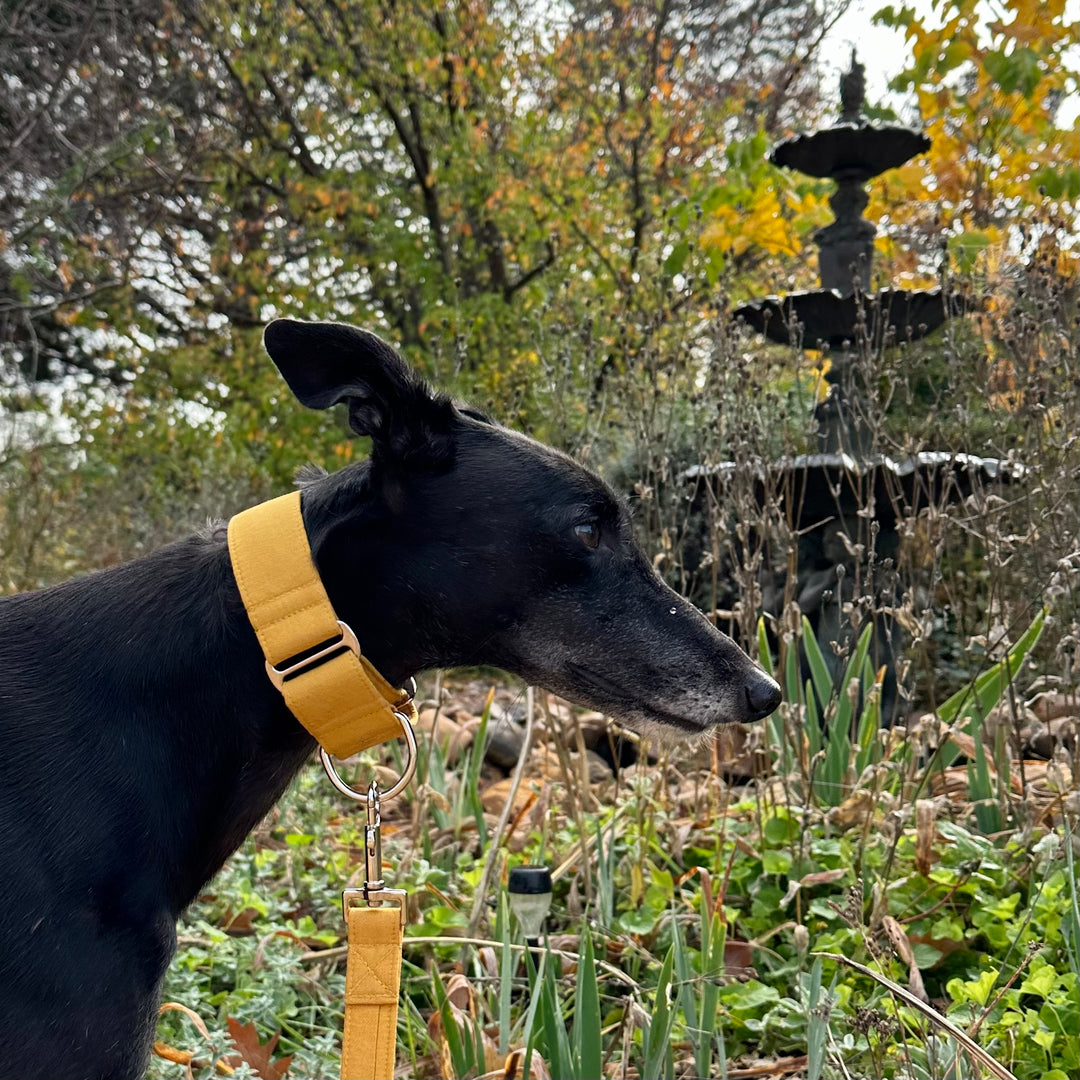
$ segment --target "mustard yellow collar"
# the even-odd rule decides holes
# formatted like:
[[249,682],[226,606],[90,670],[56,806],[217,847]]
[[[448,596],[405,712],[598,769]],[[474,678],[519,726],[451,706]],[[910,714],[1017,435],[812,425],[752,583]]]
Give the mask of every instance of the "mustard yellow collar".
[[409,693],[391,686],[363,656],[353,630],[337,618],[312,559],[297,490],[234,515],[228,526],[228,544],[234,573],[246,611],[255,630],[265,658],[268,676],[281,692],[289,709],[326,751],[340,758],[400,736],[402,728],[394,714],[397,710],[416,720]]

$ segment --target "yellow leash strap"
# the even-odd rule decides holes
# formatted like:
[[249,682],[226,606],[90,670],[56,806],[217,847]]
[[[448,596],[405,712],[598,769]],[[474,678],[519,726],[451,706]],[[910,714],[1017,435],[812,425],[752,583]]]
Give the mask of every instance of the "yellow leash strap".
[[402,731],[394,710],[416,719],[408,694],[391,686],[361,654],[354,631],[338,620],[313,563],[300,509],[300,493],[296,491],[250,508],[231,518],[228,529],[229,552],[240,594],[263,651],[270,679],[279,688],[291,712],[328,752],[342,759],[376,744],[398,738]]
[[402,914],[395,906],[369,907],[347,906],[348,930],[348,947],[345,1004],[345,1019],[341,1063],[341,1080],[393,1080],[396,1055],[398,998],[402,957]]

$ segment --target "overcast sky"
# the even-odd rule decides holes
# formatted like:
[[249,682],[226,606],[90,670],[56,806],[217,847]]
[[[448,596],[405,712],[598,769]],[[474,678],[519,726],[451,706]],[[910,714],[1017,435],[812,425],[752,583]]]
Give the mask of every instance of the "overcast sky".
[[[933,13],[933,0],[854,0],[848,12],[840,19],[827,40],[823,56],[826,69],[833,78],[832,96],[839,102],[838,79],[840,73],[848,69],[852,45],[857,48],[859,60],[866,66],[867,97],[870,102],[880,101],[886,94],[887,82],[901,70],[911,58],[903,33],[872,24],[872,15],[890,2],[897,8],[908,5],[935,27],[940,21]],[[1080,111],[1080,95],[1075,95],[1063,104],[1059,118],[1062,127],[1075,122]],[[905,122],[914,120],[912,97],[894,94],[889,102]],[[1073,22],[1080,20],[1080,0],[1066,0],[1066,20]],[[1001,5],[986,3],[986,16],[991,19],[1000,17]]]

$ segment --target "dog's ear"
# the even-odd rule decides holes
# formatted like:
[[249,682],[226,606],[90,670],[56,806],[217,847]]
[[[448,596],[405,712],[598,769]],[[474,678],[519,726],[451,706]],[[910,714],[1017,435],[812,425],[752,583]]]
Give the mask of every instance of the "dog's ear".
[[279,319],[269,323],[264,332],[264,346],[299,402],[312,409],[326,409],[343,400],[348,404],[350,427],[358,434],[372,437],[374,455],[408,463],[439,462],[450,452],[448,427],[453,408],[447,399],[436,396],[393,348],[374,334],[346,324]]

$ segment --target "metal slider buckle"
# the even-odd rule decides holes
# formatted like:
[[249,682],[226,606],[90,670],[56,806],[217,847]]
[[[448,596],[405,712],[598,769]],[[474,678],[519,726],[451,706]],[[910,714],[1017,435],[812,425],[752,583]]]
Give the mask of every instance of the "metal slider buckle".
[[346,648],[359,658],[361,654],[359,643],[352,629],[342,621],[336,620],[341,633],[338,640],[333,642],[316,652],[284,668],[276,667],[267,660],[265,665],[269,679],[280,692],[286,680],[299,674],[334,653]]
[[380,907],[385,903],[396,903],[399,910],[400,925],[403,929],[407,922],[407,894],[406,890],[386,888],[382,876],[380,795],[377,781],[373,780],[369,785],[365,802],[366,813],[365,836],[365,882],[362,888],[346,888],[342,894],[342,914],[348,929],[348,909],[362,898],[369,907]]

